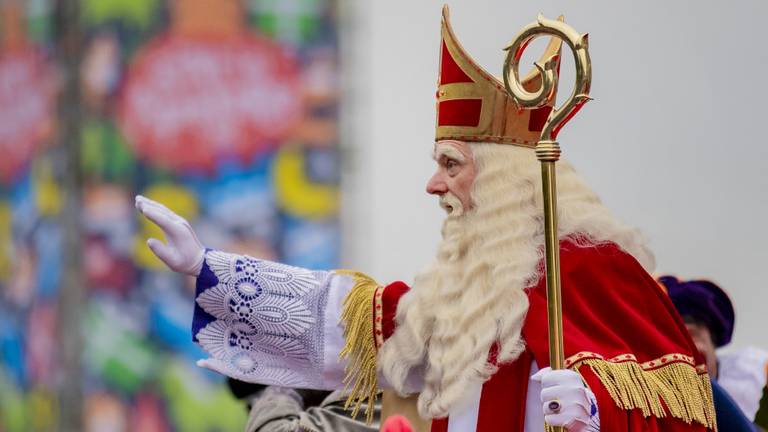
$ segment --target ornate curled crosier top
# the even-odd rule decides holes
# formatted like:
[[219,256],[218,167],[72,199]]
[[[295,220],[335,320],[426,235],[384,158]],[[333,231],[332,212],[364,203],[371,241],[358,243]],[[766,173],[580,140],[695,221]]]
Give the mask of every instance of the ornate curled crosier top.
[[[203,328],[196,336],[203,348],[224,364],[229,375],[242,380],[287,386],[314,387],[319,384],[310,377],[318,376],[323,364],[323,324],[326,290],[321,289],[329,280],[328,272],[317,272],[240,255],[209,251],[206,255],[206,263],[218,280],[217,284],[200,294],[197,299],[198,304],[216,319]],[[309,372],[299,374],[294,371]]]
[[553,70],[560,64],[553,58],[544,64],[534,63],[542,78],[542,84],[536,92],[527,92],[520,81],[518,69],[520,59],[524,50],[531,40],[543,35],[550,35],[558,37],[570,47],[573,53],[575,68],[575,78],[574,89],[566,101],[559,107],[552,111],[541,133],[541,141],[555,140],[558,132],[576,113],[586,102],[590,100],[589,95],[591,84],[591,62],[588,51],[588,35],[578,33],[570,26],[561,21],[547,19],[539,14],[537,21],[524,27],[506,48],[507,54],[503,69],[503,77],[505,86],[508,92],[521,108],[533,108],[541,106],[549,100],[551,94],[557,87],[558,74]]

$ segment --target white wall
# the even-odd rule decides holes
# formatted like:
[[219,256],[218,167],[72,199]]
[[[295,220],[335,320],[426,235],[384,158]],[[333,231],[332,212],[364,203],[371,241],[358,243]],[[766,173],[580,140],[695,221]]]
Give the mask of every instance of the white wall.
[[[762,0],[736,2],[660,1],[640,2],[455,0],[450,3],[453,26],[462,44],[487,70],[500,75],[504,45],[540,11],[550,18],[562,13],[577,30],[590,33],[590,49],[593,65],[592,101],[558,136],[564,151],[608,204],[622,219],[641,228],[650,238],[661,272],[672,272],[684,278],[705,277],[715,280],[731,293],[738,314],[734,346],[757,344],[768,348],[768,288],[765,275],[768,266],[767,235],[764,222],[768,214],[767,177],[768,147],[763,138],[768,113],[763,107],[768,95],[768,49],[761,41],[768,3]],[[434,137],[435,98],[441,2],[432,0],[345,1],[347,23],[352,38],[345,47],[347,74],[343,82],[349,95],[346,120],[348,160],[345,178],[346,263],[382,280],[403,279],[407,281],[433,257],[443,213],[423,188],[434,167],[429,155]],[[564,69],[564,82],[572,81]]]

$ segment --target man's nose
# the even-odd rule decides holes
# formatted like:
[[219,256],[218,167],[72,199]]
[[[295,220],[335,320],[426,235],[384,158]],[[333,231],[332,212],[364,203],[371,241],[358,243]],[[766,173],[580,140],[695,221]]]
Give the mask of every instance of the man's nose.
[[438,195],[442,195],[448,191],[447,186],[442,177],[439,173],[435,173],[430,179],[427,184],[426,191],[429,194]]

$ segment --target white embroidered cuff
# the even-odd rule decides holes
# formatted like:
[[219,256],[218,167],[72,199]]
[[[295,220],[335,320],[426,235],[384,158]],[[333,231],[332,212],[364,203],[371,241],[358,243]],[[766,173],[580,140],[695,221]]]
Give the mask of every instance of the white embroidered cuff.
[[[335,388],[336,372],[327,370],[335,365],[326,357],[338,354],[340,347],[336,348],[341,330],[337,323],[339,310],[330,310],[326,314],[329,298],[333,301],[330,309],[337,309],[335,303],[349,290],[351,283],[343,283],[345,278],[329,272],[309,270],[245,256],[214,251],[207,251],[204,262],[216,278],[216,284],[199,292],[195,302],[208,314],[214,318],[196,333],[197,342],[213,357],[200,364],[242,381],[298,388]],[[325,322],[333,318],[333,323]]]

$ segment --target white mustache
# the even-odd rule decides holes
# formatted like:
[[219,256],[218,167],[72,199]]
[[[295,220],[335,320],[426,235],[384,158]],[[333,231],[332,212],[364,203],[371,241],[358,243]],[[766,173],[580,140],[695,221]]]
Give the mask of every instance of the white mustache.
[[440,207],[444,209],[449,215],[461,215],[463,212],[463,206],[460,200],[453,194],[449,192],[447,192],[439,197],[439,201]]

